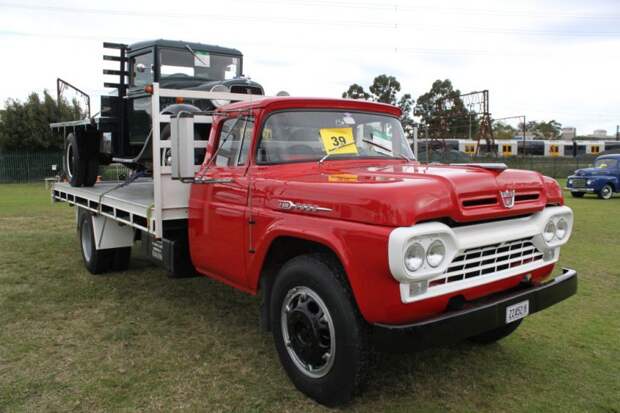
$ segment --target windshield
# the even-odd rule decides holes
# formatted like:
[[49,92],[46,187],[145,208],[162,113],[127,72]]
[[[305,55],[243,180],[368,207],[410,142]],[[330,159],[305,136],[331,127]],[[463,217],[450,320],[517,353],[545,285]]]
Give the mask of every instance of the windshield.
[[402,127],[398,119],[386,115],[329,111],[292,111],[275,113],[269,117],[262,128],[261,137],[257,150],[257,164],[309,161],[317,161],[322,159],[363,158],[375,157],[388,158],[402,158],[415,159],[404,135]]
[[161,78],[178,78],[189,77],[204,80],[226,80],[233,79],[241,75],[240,57],[233,56],[219,55],[204,51],[194,50],[195,56],[190,50],[172,49],[162,48],[160,52],[160,70]]
[[618,165],[618,160],[611,158],[607,158],[605,159],[599,159],[595,161],[594,166],[596,168],[606,169],[609,168],[616,168]]

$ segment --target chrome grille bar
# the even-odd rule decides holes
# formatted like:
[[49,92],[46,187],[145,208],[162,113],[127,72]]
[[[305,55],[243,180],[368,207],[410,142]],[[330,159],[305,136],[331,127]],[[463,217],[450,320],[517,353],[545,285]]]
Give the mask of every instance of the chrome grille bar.
[[493,273],[520,266],[529,263],[542,260],[544,254],[535,247],[530,238],[526,238],[506,242],[499,244],[494,244],[466,250],[457,255],[444,273],[430,280],[429,288],[435,286]]

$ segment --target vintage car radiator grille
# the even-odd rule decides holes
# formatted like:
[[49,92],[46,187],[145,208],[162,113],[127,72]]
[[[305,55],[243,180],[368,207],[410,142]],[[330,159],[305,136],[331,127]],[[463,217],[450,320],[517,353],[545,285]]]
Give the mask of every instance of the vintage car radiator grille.
[[572,181],[573,187],[577,188],[581,188],[586,187],[586,179],[582,178],[574,178]]
[[543,259],[543,254],[535,247],[530,238],[516,240],[470,249],[463,251],[455,257],[446,272],[436,277],[430,281],[429,287],[435,286],[498,272]]

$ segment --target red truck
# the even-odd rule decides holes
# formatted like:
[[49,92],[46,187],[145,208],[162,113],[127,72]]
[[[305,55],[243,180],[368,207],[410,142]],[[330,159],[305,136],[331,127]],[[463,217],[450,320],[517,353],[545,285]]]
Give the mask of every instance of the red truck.
[[[390,105],[354,100],[281,97],[255,97],[220,107],[212,114],[183,112],[167,117],[159,114],[158,96],[198,97],[203,92],[164,90],[154,83],[149,91],[153,94],[153,132],[168,121],[172,130],[169,141],[153,135],[153,163],[162,167],[150,177],[140,177],[128,183],[99,183],[91,187],[76,187],[60,182],[53,187],[53,198],[78,206],[78,231],[85,265],[93,273],[127,268],[130,247],[140,238],[149,256],[163,264],[173,276],[196,272],[261,298],[260,317],[262,327],[272,332],[283,368],[298,389],[321,404],[336,405],[349,401],[367,376],[370,356],[374,350],[391,349],[411,351],[467,339],[488,344],[509,335],[519,326],[523,318],[566,299],[577,291],[577,272],[564,268],[556,278],[551,275],[563,244],[570,239],[574,214],[564,203],[559,183],[536,172],[506,169],[502,164],[426,165],[416,161],[399,122],[400,110]],[[202,121],[211,124],[208,141],[195,141],[195,126]],[[206,148],[206,155],[194,164],[195,148]]]

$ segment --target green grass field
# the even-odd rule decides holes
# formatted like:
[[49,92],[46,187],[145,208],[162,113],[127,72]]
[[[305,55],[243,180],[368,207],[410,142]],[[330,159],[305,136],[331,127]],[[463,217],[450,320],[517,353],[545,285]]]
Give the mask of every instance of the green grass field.
[[[63,204],[50,205],[49,194],[39,185],[0,185],[0,412],[63,411],[303,411],[323,411],[321,407],[297,392],[279,365],[271,337],[258,331],[258,300],[205,278],[171,280],[135,253],[130,272],[92,277],[83,266],[75,233],[74,210]],[[572,239],[562,252],[561,265],[577,268],[580,279],[578,295],[526,320],[515,334],[500,342],[486,347],[464,344],[407,355],[379,355],[365,393],[348,406],[354,411],[572,412],[620,412],[620,198],[604,201],[593,198],[566,199],[576,214],[576,224]]]

